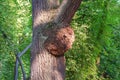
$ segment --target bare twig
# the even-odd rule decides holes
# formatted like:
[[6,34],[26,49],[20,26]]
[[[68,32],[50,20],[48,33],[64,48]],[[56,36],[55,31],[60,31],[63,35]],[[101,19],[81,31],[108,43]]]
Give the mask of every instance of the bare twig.
[[14,80],[17,80],[18,78],[18,64],[20,64],[23,76],[23,80],[26,80],[26,76],[24,68],[22,64],[22,62],[20,58],[24,53],[26,53],[27,50],[31,47],[31,43],[20,53],[16,54],[16,61],[15,65],[16,63],[15,67]]
[[23,76],[23,80],[26,80],[26,76],[24,68],[22,64],[22,62],[19,56],[17,55],[16,54],[16,59],[17,59],[21,67],[22,72]]
[[14,76],[14,80],[17,80],[18,76],[18,60],[16,58],[15,69]]
[[[18,78],[18,70],[19,64],[20,64],[23,76],[23,80],[26,80],[26,75],[23,67],[22,62],[20,58],[31,46],[31,42],[22,52],[18,53],[19,51],[19,49],[17,48],[13,49],[15,53],[16,53],[16,50],[18,54],[16,54],[16,57],[15,67],[14,76],[14,80],[17,80]],[[3,37],[4,38],[8,41],[6,42],[9,42],[11,44],[9,45],[16,46],[10,42],[9,39],[5,33],[5,32],[0,29],[1,33],[2,31]],[[7,38],[8,39],[6,39],[6,38]]]
[[20,57],[31,47],[32,43],[31,43],[20,53],[18,53],[18,57]]

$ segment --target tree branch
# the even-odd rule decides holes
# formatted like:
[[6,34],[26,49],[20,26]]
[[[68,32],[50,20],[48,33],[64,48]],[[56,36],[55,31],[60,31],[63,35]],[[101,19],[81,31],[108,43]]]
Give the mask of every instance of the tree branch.
[[63,0],[63,1],[59,9],[59,11],[58,15],[55,20],[56,23],[68,23],[69,24],[71,22],[72,18],[79,7],[82,0]]
[[14,76],[14,80],[17,80],[18,78],[18,60],[16,58],[15,67]]
[[18,57],[20,57],[31,47],[32,43],[30,43],[22,52],[18,54]]
[[16,54],[16,59],[17,59],[21,67],[22,72],[23,76],[23,80],[26,80],[26,76],[24,68],[22,64],[22,61],[21,61],[19,56],[17,55]]
[[16,54],[16,58],[15,69],[14,76],[14,80],[17,80],[18,78],[18,64],[20,64],[23,76],[23,80],[26,80],[26,75],[23,67],[22,62],[20,59],[21,56],[31,47],[32,43],[31,43],[20,53]]

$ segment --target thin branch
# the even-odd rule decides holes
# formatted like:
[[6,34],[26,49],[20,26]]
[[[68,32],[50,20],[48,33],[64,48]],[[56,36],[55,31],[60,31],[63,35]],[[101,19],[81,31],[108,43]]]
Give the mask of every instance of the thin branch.
[[20,53],[18,53],[18,57],[20,57],[31,47],[32,43],[31,43]]
[[18,60],[16,58],[15,69],[14,76],[14,80],[17,80],[18,78]]
[[15,69],[14,76],[14,80],[17,80],[18,78],[18,64],[20,64],[23,76],[23,79],[26,80],[26,75],[23,67],[22,62],[20,59],[21,56],[31,47],[32,43],[31,43],[20,53],[16,54],[16,58]]
[[[23,76],[23,79],[26,80],[26,75],[23,67],[22,62],[20,59],[21,56],[31,47],[32,43],[31,43],[20,53],[18,53],[19,51],[19,49],[17,48],[14,49],[14,51],[17,51],[18,54],[16,54],[16,58],[15,67],[14,76],[14,80],[17,80],[18,78],[18,65],[20,64]],[[11,43],[10,44],[10,45],[15,46],[15,45],[10,42],[7,36],[4,32],[5,31],[0,30],[2,33],[3,31],[3,37],[6,38],[7,38],[7,42]],[[15,53],[16,53],[17,52],[15,52]]]
[[22,72],[23,76],[23,80],[26,80],[26,76],[24,68],[22,64],[22,61],[21,61],[19,56],[17,54],[16,57],[21,67]]

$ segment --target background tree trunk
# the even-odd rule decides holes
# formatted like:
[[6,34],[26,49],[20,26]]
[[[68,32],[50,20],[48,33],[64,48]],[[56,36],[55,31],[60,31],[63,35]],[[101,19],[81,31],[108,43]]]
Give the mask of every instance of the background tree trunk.
[[[44,46],[45,41],[50,37],[51,38],[52,29],[49,29],[46,31],[48,25],[49,27],[50,23],[56,23],[56,25],[61,23],[65,23],[69,24],[75,12],[78,8],[80,4],[81,0],[64,0],[60,8],[56,8],[59,6],[59,0],[32,0],[33,10],[33,36],[31,52],[31,80],[64,80],[65,78],[65,59],[64,55],[56,56],[50,53]],[[47,35],[44,34],[47,32],[48,32],[49,35]],[[72,10],[74,12],[71,12],[71,8]],[[62,28],[63,27],[64,24],[62,24]],[[50,30],[51,30],[51,33],[49,34]],[[53,6],[50,4],[54,4]],[[53,33],[53,35],[57,35],[55,34]],[[52,27],[54,27],[53,24]],[[68,27],[66,26],[64,26],[64,27]],[[56,33],[55,30],[54,32]],[[56,43],[55,41],[54,43]],[[71,14],[68,14],[69,13]]]

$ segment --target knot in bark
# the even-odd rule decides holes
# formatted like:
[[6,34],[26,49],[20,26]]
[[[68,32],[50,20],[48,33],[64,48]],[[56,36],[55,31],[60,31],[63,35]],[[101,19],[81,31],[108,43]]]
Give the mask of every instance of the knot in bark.
[[48,52],[49,52],[55,56],[60,56],[65,55],[63,54],[71,48],[75,38],[73,29],[72,28],[68,26],[69,27],[59,27],[52,30],[51,31],[49,34],[49,36],[44,43],[44,48],[48,50]]

